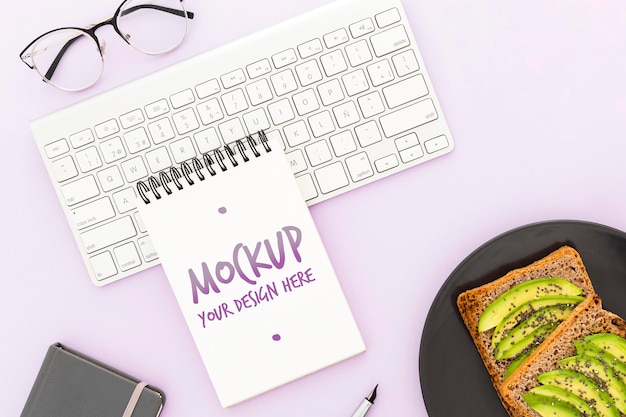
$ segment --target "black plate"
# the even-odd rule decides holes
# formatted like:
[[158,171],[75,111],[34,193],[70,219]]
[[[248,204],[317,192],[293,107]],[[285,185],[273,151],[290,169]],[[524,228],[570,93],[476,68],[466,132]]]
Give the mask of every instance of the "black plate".
[[527,265],[564,245],[572,246],[579,252],[585,264],[596,291],[603,300],[603,307],[626,318],[626,233],[603,225],[576,221],[553,221],[533,224],[512,230],[497,237],[486,243],[472,253],[455,269],[439,291],[429,311],[422,336],[419,358],[419,369],[423,398],[430,417],[480,416],[485,417],[508,417],[495,391],[483,363],[456,307],[456,299],[461,292],[494,280],[512,269]]

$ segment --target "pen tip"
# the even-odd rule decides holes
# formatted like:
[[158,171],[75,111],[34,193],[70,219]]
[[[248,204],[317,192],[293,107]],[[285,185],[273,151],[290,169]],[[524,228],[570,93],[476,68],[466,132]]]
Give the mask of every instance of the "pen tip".
[[369,402],[373,404],[376,398],[377,394],[377,389],[378,385],[377,383],[369,397],[367,399]]

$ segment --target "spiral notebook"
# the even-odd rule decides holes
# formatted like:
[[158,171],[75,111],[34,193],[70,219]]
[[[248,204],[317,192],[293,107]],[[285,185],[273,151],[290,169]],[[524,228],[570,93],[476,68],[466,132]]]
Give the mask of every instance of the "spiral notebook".
[[162,173],[138,184],[140,212],[222,406],[228,407],[364,351],[365,346],[319,235],[278,142],[271,142],[261,133],[256,140],[251,137]]

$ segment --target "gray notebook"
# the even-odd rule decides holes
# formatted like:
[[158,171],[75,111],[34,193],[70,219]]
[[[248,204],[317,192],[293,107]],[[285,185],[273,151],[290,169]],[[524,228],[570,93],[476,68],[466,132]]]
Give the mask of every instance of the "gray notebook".
[[164,401],[163,393],[141,381],[96,360],[57,343],[50,346],[20,417],[49,417],[54,416],[75,417],[156,417],[160,414]]

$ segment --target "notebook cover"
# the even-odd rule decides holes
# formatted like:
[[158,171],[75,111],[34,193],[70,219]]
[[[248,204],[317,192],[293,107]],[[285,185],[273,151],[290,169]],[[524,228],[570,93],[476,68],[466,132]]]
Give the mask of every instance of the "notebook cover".
[[322,242],[279,143],[270,141],[272,151],[255,158],[247,149],[251,159],[223,172],[216,168],[217,173],[190,186],[181,178],[185,187],[179,191],[171,185],[172,193],[145,204],[139,201],[139,210],[191,332],[222,406],[230,406],[364,351],[365,346]]
[[[21,417],[122,417],[134,391],[140,381],[120,371],[57,343],[50,346],[44,360],[21,415]],[[144,387],[132,413],[132,417],[156,417],[160,414],[164,400],[163,393],[150,386]]]

